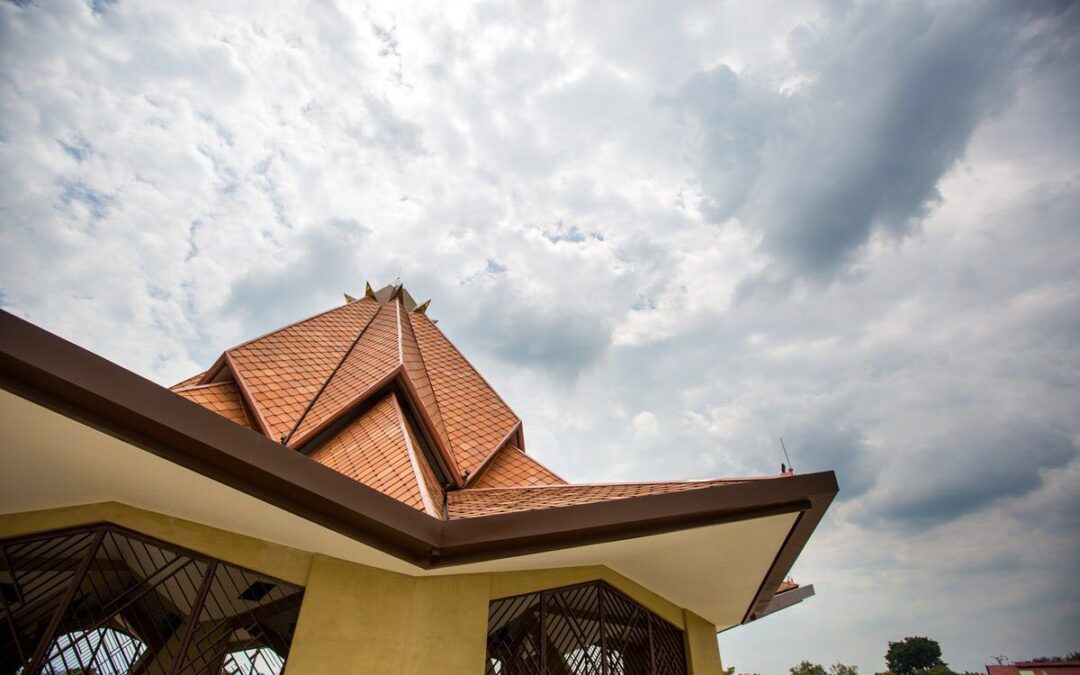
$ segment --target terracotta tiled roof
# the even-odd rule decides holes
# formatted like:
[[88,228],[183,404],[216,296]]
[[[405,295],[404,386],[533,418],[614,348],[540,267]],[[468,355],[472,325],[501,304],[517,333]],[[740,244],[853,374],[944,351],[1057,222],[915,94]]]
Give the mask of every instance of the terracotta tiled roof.
[[738,481],[667,482],[572,486],[524,452],[520,419],[426,315],[427,303],[417,304],[401,285],[391,285],[357,299],[347,296],[345,305],[261,336],[226,351],[211,369],[172,388],[180,395],[305,454],[335,470],[433,516],[459,518],[547,508],[701,488]]
[[240,425],[254,429],[254,425],[242,401],[238,386],[233,382],[223,382],[214,384],[189,386],[182,388],[174,388],[175,392],[187,399],[205,407]]
[[[397,303],[380,306],[374,317],[343,356],[340,365],[326,381],[325,387],[320,390],[290,438],[290,445],[299,445],[324,425],[371,393],[376,384],[389,378],[400,364],[400,354]],[[372,301],[364,299],[355,302],[363,303]]]
[[518,418],[479,374],[442,333],[425,315],[411,314],[412,324],[449,437],[454,458],[462,472],[475,473],[486,458],[506,441],[519,424]]
[[436,443],[449,452],[451,447],[446,428],[431,381],[410,320],[406,319],[401,324],[401,349],[407,386],[411,388],[422,413],[426,414]]
[[412,463],[405,425],[397,409],[393,393],[384,396],[369,409],[346,426],[328,442],[322,445],[310,455],[312,459],[420,510],[425,508],[417,476]]
[[429,502],[428,512],[441,518],[445,516],[443,512],[444,496],[444,489],[432,468],[431,462],[427,459],[411,425],[405,422],[404,426],[410,446],[413,450],[412,456],[416,461],[418,477],[418,486],[421,493]]
[[565,481],[535,460],[510,443],[499,450],[493,459],[471,486],[475,488],[495,488],[516,487],[532,485],[564,485]]
[[225,363],[233,368],[235,379],[248,393],[268,436],[277,440],[285,437],[290,447],[301,448],[338,417],[401,374],[401,383],[414,398],[438,450],[446,456],[450,468],[461,473],[474,473],[518,428],[520,421],[501,398],[424,314],[406,311],[401,300],[386,292],[386,304],[369,296],[228,350]]
[[248,392],[254,402],[256,413],[265,422],[267,435],[276,441],[288,434],[361,330],[381,307],[374,301],[361,300],[292,325],[227,351],[235,377]]
[[791,580],[785,580],[781,582],[776,591],[776,593],[780,593],[792,590],[798,588],[799,584]]
[[683,491],[744,482],[740,480],[721,480],[670,482],[593,484],[475,489],[471,488],[450,492],[448,496],[448,514],[451,519],[475,517],[631,498],[641,496]]

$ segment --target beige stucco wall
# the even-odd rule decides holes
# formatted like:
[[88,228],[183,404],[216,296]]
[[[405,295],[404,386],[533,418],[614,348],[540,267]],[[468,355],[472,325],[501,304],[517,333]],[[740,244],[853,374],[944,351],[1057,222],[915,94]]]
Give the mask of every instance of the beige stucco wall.
[[691,675],[720,675],[722,669],[713,625],[605,566],[596,566],[495,573],[414,577],[306,552],[116,503],[106,503],[0,516],[0,538],[103,521],[112,522],[183,547],[284,580],[302,585],[306,588],[286,670],[286,675],[311,675],[324,673],[414,675],[434,673],[481,675],[484,671],[488,603],[491,599],[597,579],[604,580],[684,630]]

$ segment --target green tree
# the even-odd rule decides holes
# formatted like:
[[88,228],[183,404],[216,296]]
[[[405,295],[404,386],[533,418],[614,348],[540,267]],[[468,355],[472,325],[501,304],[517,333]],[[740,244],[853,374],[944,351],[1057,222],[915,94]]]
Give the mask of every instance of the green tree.
[[822,666],[808,661],[804,661],[788,670],[791,675],[859,675],[857,666],[851,666],[838,662],[834,664],[827,670]]
[[941,660],[941,648],[937,641],[922,636],[912,636],[898,642],[890,642],[885,658],[889,671],[898,675],[910,675],[919,671],[947,665]]

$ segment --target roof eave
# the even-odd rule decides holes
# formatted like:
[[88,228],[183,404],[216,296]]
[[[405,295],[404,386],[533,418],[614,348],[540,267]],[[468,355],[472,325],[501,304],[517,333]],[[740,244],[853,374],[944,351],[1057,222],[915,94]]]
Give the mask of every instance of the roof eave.
[[[0,386],[17,394],[205,476],[423,568],[441,567],[629,538],[725,522],[796,512],[800,514],[761,588],[775,589],[801,550],[837,490],[834,473],[826,472],[610,501],[451,521],[438,520],[226,419],[150,381],[0,309]],[[773,595],[760,589],[747,615],[768,604]]]
[[191,470],[414,564],[424,566],[439,533],[437,520],[314,461],[300,453],[230,421],[150,381],[0,309],[0,387]]
[[638,496],[624,499],[451,520],[445,523],[439,565],[458,564],[662,533],[790,513],[800,513],[799,518],[770,569],[769,578],[778,571],[782,578],[797,555],[786,555],[786,551],[802,548],[812,531],[811,527],[798,525],[802,521],[817,523],[838,487],[832,471],[767,480],[751,481],[669,493]]

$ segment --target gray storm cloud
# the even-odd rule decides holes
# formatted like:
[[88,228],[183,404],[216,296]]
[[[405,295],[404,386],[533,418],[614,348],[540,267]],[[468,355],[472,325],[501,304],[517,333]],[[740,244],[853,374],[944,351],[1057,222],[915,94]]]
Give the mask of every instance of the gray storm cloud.
[[1080,630],[1080,500],[1080,228],[1080,4],[1063,2],[579,3],[277,3],[259,6],[61,0],[0,3],[0,306],[166,385],[199,371],[230,345],[335,305],[348,293],[400,278],[524,421],[529,452],[569,479],[594,481],[777,474],[783,435],[798,471],[836,469],[842,492],[794,572],[819,589],[813,601],[720,637],[725,663],[742,672],[781,673],[802,660],[855,663],[866,673],[879,672],[886,643],[917,632],[939,638],[952,667],[979,671],[995,653],[1019,657],[1066,652]]

